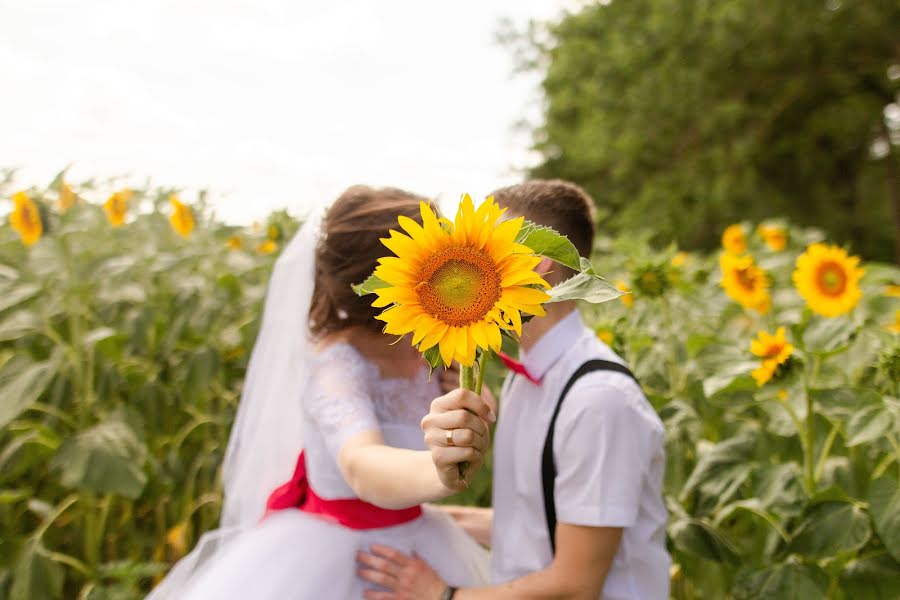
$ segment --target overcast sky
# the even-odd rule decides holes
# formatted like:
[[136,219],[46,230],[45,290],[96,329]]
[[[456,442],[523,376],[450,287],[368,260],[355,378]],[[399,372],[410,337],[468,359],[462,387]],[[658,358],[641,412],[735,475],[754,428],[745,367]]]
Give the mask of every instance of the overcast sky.
[[0,0],[0,166],[19,167],[18,186],[47,183],[57,171],[71,163],[71,180],[127,174],[137,183],[150,176],[154,183],[187,188],[186,199],[203,186],[212,190],[217,214],[231,222],[248,222],[282,206],[300,215],[311,206],[329,201],[350,184],[396,185],[431,196],[454,198],[466,191],[478,196],[519,178],[516,168],[529,163],[528,136],[515,132],[514,123],[534,113],[539,99],[536,77],[513,76],[510,51],[493,41],[501,17],[520,23],[557,15],[567,0],[460,0],[453,2],[397,0]]

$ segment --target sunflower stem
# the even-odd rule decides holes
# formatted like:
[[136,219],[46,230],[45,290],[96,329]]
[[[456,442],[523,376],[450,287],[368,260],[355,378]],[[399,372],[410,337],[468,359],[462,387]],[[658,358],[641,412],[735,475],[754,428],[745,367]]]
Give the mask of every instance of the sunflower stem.
[[477,361],[478,367],[477,380],[476,378],[474,392],[480,396],[483,385],[485,368],[489,350],[485,350],[481,352]]
[[[471,391],[475,391],[474,366],[470,366],[460,365],[460,388]],[[463,461],[458,464],[459,475],[462,480],[466,482],[466,472],[469,466],[469,461]]]

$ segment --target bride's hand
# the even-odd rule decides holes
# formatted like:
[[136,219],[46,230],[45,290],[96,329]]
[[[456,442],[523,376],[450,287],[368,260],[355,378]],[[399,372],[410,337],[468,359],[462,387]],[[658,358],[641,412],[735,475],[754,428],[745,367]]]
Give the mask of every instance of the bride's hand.
[[369,600],[437,600],[442,597],[447,585],[433,569],[430,565],[417,556],[410,556],[386,546],[373,545],[370,553],[360,552],[356,555],[359,567],[358,574],[362,579],[385,588],[390,591],[381,591],[369,590],[364,592],[364,599]]
[[490,431],[487,423],[492,423],[496,420],[493,406],[485,399],[468,390],[456,389],[451,392],[434,400],[429,414],[424,417],[421,423],[426,446],[431,453],[440,480],[447,489],[456,492],[466,489],[468,483],[460,476],[458,464],[464,462],[469,464],[466,475],[474,473],[480,469],[484,459],[484,455],[490,445]]

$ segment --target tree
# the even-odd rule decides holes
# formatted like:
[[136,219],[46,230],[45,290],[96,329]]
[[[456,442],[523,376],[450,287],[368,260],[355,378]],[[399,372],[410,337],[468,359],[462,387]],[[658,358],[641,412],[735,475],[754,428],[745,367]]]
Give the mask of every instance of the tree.
[[589,4],[555,22],[535,25],[517,49],[524,66],[543,73],[544,122],[534,130],[535,148],[543,158],[532,176],[565,178],[583,185],[612,216],[611,228],[651,227],[661,241],[675,240],[685,247],[712,247],[726,224],[740,220],[784,216],[798,223],[823,227],[832,239],[849,244],[869,258],[900,260],[900,106],[896,105],[900,79],[900,4],[894,0],[618,0]]

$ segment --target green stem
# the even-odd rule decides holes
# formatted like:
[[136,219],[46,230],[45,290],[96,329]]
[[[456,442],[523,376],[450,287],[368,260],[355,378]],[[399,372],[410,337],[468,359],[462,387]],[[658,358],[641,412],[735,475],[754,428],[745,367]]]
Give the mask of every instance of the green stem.
[[832,427],[825,442],[819,458],[815,472],[815,477],[817,481],[820,478],[834,442],[840,429],[839,423],[835,422]]
[[474,390],[476,394],[480,395],[483,385],[485,368],[488,354],[491,350],[486,350],[481,352],[477,362],[478,366],[477,380],[476,381]]
[[807,491],[810,496],[815,495],[817,484],[817,478],[815,460],[815,415],[813,399],[811,391],[813,385],[818,377],[821,366],[821,357],[818,355],[814,355],[811,376],[807,375],[805,383],[806,412],[805,434],[807,442],[804,454],[805,476]]
[[475,387],[474,368],[473,366],[460,366],[460,388],[465,390],[474,391]]

